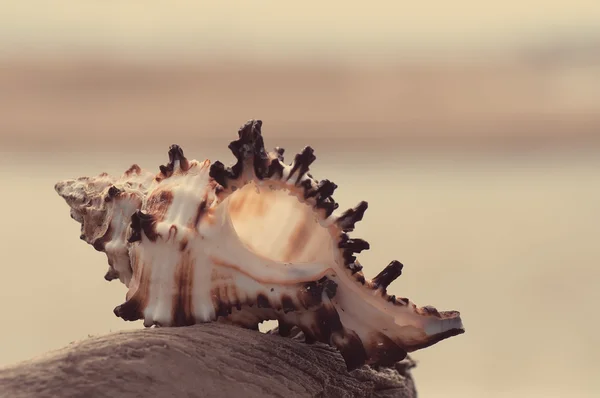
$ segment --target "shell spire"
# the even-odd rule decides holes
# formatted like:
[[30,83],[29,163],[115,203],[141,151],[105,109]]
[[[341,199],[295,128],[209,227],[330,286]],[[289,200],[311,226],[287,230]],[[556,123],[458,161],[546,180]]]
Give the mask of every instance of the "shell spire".
[[126,302],[115,308],[114,313],[125,320],[143,319],[146,326],[185,326],[203,322],[219,321],[254,329],[264,320],[277,320],[279,334],[289,336],[293,327],[301,330],[307,343],[318,341],[337,347],[345,360],[349,370],[364,365],[389,366],[405,357],[406,353],[429,346],[449,337],[465,332],[458,311],[439,311],[430,306],[419,308],[408,299],[387,295],[388,286],[402,274],[403,264],[394,260],[370,281],[365,277],[356,255],[371,248],[367,241],[349,235],[363,218],[369,204],[363,201],[356,206],[340,213],[333,197],[337,185],[329,180],[315,180],[309,169],[317,157],[309,145],[296,155],[290,165],[284,162],[284,148],[276,147],[270,153],[265,150],[261,120],[250,120],[238,130],[238,139],[228,145],[236,160],[229,168],[221,162],[188,160],[178,145],[169,147],[167,164],[160,166],[158,174],[144,172],[135,164],[120,178],[102,175],[60,182],[54,187],[70,206],[72,218],[81,223],[81,238],[107,255],[109,264],[106,280],[119,279],[127,286]]

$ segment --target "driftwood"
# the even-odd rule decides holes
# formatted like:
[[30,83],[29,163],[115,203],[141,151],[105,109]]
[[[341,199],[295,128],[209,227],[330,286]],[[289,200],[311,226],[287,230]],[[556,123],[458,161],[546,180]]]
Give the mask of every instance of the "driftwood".
[[410,359],[398,363],[395,369],[374,370],[366,366],[349,373],[340,354],[330,347],[319,343],[310,345],[293,338],[283,338],[272,333],[266,334],[218,323],[211,323],[188,327],[147,329],[122,332],[87,339],[41,357],[0,370],[0,397],[18,398],[23,397],[210,397],[397,397],[408,398],[417,397],[410,371],[414,364]]

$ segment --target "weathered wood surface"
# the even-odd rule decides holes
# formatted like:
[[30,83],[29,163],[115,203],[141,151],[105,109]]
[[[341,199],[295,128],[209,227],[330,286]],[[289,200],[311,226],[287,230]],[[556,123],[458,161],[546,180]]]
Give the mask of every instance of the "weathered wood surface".
[[273,334],[266,334],[217,323],[210,323],[183,328],[156,328],[115,333],[78,342],[60,350],[0,370],[0,397],[14,398],[37,397],[210,397],[391,397],[414,398],[416,393],[410,371],[414,364],[409,359],[397,364],[396,369],[373,370],[367,367],[347,372],[343,359],[336,351],[322,344],[309,345],[292,338],[283,338]]

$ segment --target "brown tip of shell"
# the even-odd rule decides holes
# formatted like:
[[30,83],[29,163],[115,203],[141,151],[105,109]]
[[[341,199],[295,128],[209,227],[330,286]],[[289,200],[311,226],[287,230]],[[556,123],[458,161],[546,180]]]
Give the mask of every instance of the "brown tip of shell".
[[239,129],[238,133],[239,139],[231,142],[228,147],[236,158],[237,162],[231,167],[226,167],[219,160],[213,163],[209,171],[209,176],[226,189],[230,180],[236,180],[242,173],[246,159],[253,159],[254,174],[259,179],[263,179],[268,174],[269,162],[269,158],[265,150],[261,130],[262,124],[262,120],[249,120]]
[[143,318],[142,309],[138,301],[134,299],[131,299],[126,302],[114,308],[113,312],[116,316],[121,318],[126,321],[135,321],[139,319]]
[[393,281],[401,275],[403,267],[403,264],[396,260],[394,260],[387,265],[378,275],[374,277],[372,281],[376,288],[381,288],[385,290]]
[[141,169],[139,165],[135,164],[133,164],[125,173],[126,176],[130,176],[132,174],[140,175],[141,173]]
[[356,223],[362,220],[364,214],[368,207],[368,203],[365,201],[361,201],[357,206],[346,211],[338,218],[336,222],[341,229],[345,232],[350,232],[354,230]]
[[105,202],[109,202],[123,192],[122,190],[113,185],[109,188],[109,189],[105,198]]
[[364,240],[359,238],[355,238],[351,239],[346,234],[342,234],[338,247],[343,250],[343,254],[345,265],[348,265],[355,262],[356,258],[354,255],[356,253],[360,253],[364,250],[369,250],[370,246],[368,242]]
[[296,155],[293,164],[292,168],[288,176],[288,180],[294,175],[296,179],[296,183],[298,183],[304,174],[308,172],[310,166],[316,159],[313,148],[308,146],[303,149],[303,151]]
[[161,165],[159,168],[161,173],[164,178],[168,178],[173,174],[175,167],[175,162],[179,160],[179,166],[183,171],[187,171],[190,167],[187,159],[184,155],[182,148],[178,144],[174,144],[169,147],[168,155],[169,157],[169,163],[166,165]]
[[158,235],[155,228],[156,226],[156,221],[154,216],[150,214],[143,213],[140,209],[131,216],[131,223],[130,227],[132,232],[128,240],[131,243],[141,240],[142,236],[141,237],[142,230],[150,241],[155,241]]
[[114,268],[110,267],[109,268],[105,275],[104,274],[104,279],[107,281],[111,281],[118,278],[118,273]]
[[262,120],[256,119],[249,119],[244,125],[239,128],[238,133],[239,139],[245,141],[249,141],[247,142],[253,141],[262,135],[261,129],[262,125]]
[[284,161],[284,157],[285,149],[281,147],[275,147],[274,150],[276,154],[278,160],[283,161]]

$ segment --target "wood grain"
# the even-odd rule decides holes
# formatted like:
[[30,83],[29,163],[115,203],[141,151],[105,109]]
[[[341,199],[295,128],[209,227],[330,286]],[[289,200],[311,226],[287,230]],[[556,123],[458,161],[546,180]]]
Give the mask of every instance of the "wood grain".
[[417,395],[410,372],[415,363],[406,359],[393,369],[374,370],[366,367],[348,373],[339,352],[321,344],[308,345],[295,338],[283,338],[273,334],[266,334],[217,323],[211,323],[179,328],[157,328],[120,332],[75,343],[60,350],[0,370],[0,397],[22,398],[29,397],[199,397],[393,397],[411,398]]

